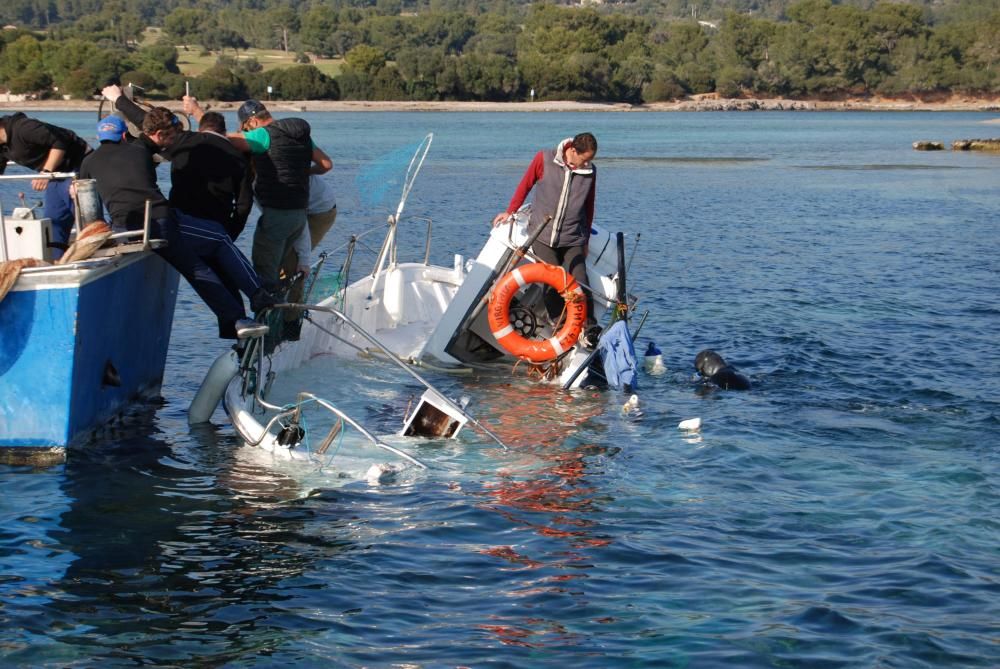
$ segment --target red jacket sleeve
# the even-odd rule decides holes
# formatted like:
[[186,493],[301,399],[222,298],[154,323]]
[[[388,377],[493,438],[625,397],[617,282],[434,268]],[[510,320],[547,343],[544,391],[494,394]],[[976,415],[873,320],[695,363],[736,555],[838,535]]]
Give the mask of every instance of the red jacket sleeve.
[[514,213],[521,207],[535,183],[539,181],[544,174],[544,151],[539,151],[535,156],[525,173],[514,194],[506,210],[508,214]]

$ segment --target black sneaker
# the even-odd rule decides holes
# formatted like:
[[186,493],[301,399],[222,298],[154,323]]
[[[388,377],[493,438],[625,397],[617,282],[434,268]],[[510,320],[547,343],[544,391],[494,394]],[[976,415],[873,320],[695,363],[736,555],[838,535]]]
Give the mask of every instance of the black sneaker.
[[297,341],[300,339],[302,324],[302,320],[296,320],[294,321],[285,321],[283,324],[282,339],[286,341]]
[[258,313],[279,303],[280,301],[277,297],[262,287],[258,289],[250,299],[250,305],[251,309],[254,313]]
[[598,345],[603,329],[598,325],[592,325],[586,329],[581,337],[581,341],[585,349],[592,350]]

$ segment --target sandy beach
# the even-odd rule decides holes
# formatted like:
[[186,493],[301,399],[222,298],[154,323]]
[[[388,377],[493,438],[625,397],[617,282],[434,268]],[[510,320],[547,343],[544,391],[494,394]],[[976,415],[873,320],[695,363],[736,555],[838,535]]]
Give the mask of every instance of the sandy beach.
[[[613,112],[730,111],[1000,111],[1000,97],[993,99],[953,97],[937,101],[924,101],[880,98],[848,99],[836,101],[826,101],[779,99],[728,99],[705,95],[679,101],[634,105],[623,103],[596,103],[565,101],[546,101],[505,103],[483,102],[350,101],[266,101],[267,105],[274,111],[291,112],[431,111],[436,112]],[[4,96],[0,96],[0,111],[90,111],[95,109],[99,100],[4,100]],[[203,107],[224,111],[236,111],[240,102],[203,101]],[[180,109],[180,101],[160,102],[171,109]]]

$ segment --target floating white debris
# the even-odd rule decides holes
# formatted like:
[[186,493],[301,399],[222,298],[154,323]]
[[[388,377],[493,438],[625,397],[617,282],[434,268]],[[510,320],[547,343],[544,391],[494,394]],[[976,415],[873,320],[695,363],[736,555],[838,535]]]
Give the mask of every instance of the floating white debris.
[[644,413],[641,408],[638,396],[633,394],[629,398],[622,406],[621,412],[626,418],[637,419],[643,417]]
[[702,422],[700,417],[696,417],[682,421],[678,424],[678,428],[682,430],[689,431],[696,431],[700,430]]
[[644,368],[647,373],[655,376],[664,374],[667,370],[662,358],[662,352],[653,342],[649,342],[648,347],[643,359]]
[[374,464],[367,470],[365,478],[369,485],[377,485],[390,483],[394,481],[399,470],[394,464],[383,463]]

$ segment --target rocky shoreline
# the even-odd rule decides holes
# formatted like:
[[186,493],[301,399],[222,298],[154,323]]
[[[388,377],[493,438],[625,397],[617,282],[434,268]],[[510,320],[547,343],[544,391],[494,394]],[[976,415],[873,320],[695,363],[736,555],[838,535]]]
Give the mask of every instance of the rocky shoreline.
[[[267,101],[268,106],[277,111],[342,112],[378,111],[493,112],[696,112],[811,111],[953,111],[1000,112],[1000,97],[994,99],[964,98],[956,97],[934,102],[872,98],[831,101],[780,99],[730,99],[704,95],[679,101],[633,105],[625,103],[597,103],[562,101],[517,102],[509,103],[474,102],[356,101]],[[93,111],[99,100],[5,100],[0,95],[0,111]],[[205,106],[221,111],[235,111],[240,102],[210,102]],[[168,101],[161,103],[172,109],[180,109],[180,101]]]

